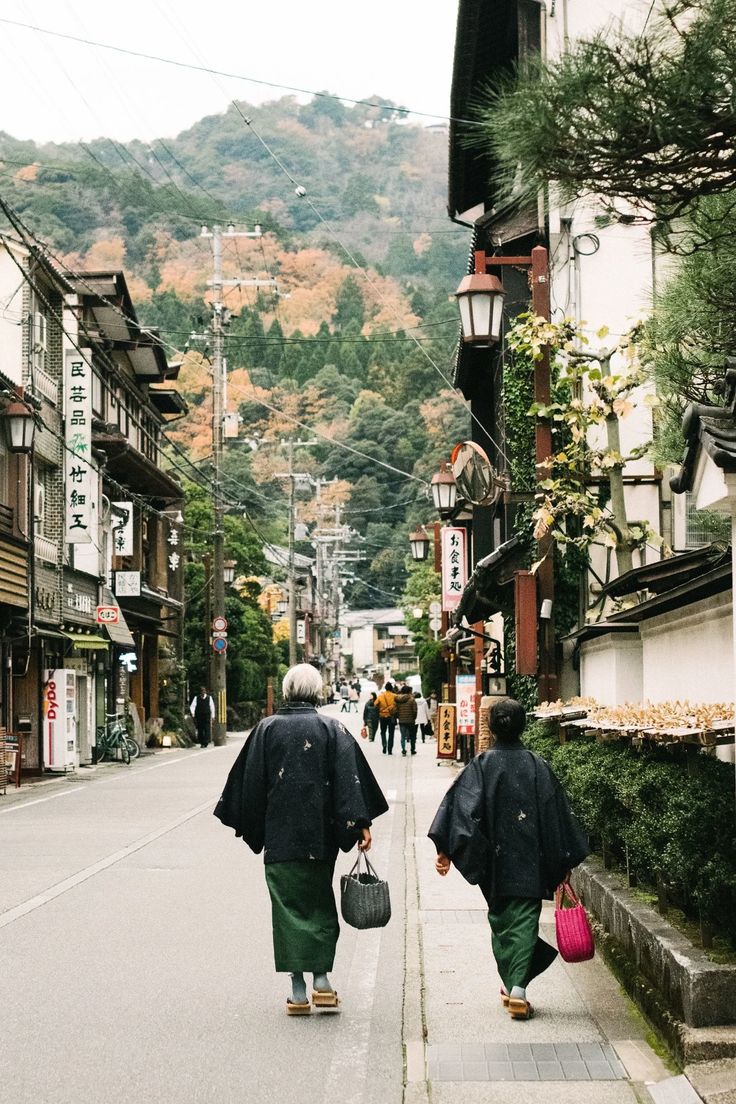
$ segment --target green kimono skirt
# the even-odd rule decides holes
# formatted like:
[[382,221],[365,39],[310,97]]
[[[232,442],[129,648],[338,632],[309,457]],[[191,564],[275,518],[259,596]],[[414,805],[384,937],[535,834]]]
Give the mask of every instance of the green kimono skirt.
[[526,987],[532,979],[549,967],[558,951],[539,937],[538,930],[542,903],[540,899],[504,897],[487,899],[489,907],[488,917],[492,934],[492,949],[503,985],[509,993],[514,986]]
[[332,970],[339,931],[338,917],[332,885],[335,859],[269,863],[265,865],[265,874],[272,905],[272,925],[275,967],[277,972],[301,972],[326,973]]

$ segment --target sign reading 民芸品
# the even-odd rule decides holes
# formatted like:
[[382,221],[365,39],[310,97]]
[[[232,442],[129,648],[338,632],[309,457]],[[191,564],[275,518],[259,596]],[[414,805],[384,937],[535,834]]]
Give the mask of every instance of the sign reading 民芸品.
[[91,464],[92,436],[92,368],[86,358],[75,350],[67,350],[65,358],[64,380],[65,454],[64,514],[65,518],[65,539],[67,543],[89,543],[93,538],[93,507],[96,494],[96,473]]
[[441,529],[441,547],[442,609],[447,612],[456,609],[459,604],[467,579],[466,542],[466,530],[462,528],[446,526]]

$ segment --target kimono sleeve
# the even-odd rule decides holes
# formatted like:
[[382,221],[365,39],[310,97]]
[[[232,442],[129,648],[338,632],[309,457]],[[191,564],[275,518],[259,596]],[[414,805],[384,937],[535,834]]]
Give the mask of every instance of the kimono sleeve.
[[436,814],[428,833],[437,848],[449,857],[466,880],[472,884],[477,884],[486,878],[491,865],[491,846],[482,828],[484,789],[482,767],[475,758],[463,771],[447,792]]
[[267,789],[264,731],[261,725],[257,725],[246,741],[230,771],[222,794],[213,812],[216,817],[226,826],[234,829],[236,836],[241,837],[257,855],[264,847]]
[[354,847],[360,836],[360,829],[370,827],[374,819],[388,810],[388,804],[371,769],[355,739],[346,731],[341,728],[334,733],[333,775],[332,779],[333,799],[333,813],[336,839],[341,850],[348,851]]
[[549,766],[538,761],[538,772],[544,772],[546,779],[544,808],[540,810],[543,829],[542,845],[543,873],[547,894],[551,895],[564,878],[567,872],[582,862],[590,852],[588,840],[570,806],[566,793]]

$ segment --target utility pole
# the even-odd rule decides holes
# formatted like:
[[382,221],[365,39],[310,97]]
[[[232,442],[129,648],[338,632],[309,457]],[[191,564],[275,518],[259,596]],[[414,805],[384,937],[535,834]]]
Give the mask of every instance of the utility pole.
[[[259,286],[275,286],[275,280],[224,279],[222,271],[222,238],[259,238],[263,235],[258,225],[253,232],[237,231],[230,225],[225,233],[219,225],[214,225],[211,231],[203,225],[200,237],[213,239],[213,277],[207,284],[212,288],[213,394],[212,438],[214,475],[213,498],[214,517],[213,556],[212,620],[225,617],[224,550],[224,506],[222,482],[222,463],[224,443],[224,405],[225,383],[224,336],[224,310],[223,295],[225,287]],[[227,638],[223,638],[226,646],[220,651],[214,651],[214,639],[212,644],[211,669],[211,690],[215,706],[215,716],[213,726],[213,743],[218,747],[226,743],[227,704],[226,691],[226,662]]]
[[295,500],[295,487],[296,477],[293,469],[294,443],[290,438],[288,449],[289,461],[288,465],[289,487],[288,551],[288,600],[289,644],[289,663],[292,667],[297,661],[297,643],[296,639],[297,623],[295,562],[294,558]]

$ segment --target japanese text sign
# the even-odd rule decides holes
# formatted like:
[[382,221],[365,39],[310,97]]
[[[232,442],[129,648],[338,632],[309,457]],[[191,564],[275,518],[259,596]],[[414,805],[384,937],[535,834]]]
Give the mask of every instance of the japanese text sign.
[[446,526],[441,529],[442,581],[442,610],[451,611],[458,607],[467,579],[466,538],[466,529]]
[[456,708],[454,704],[443,702],[438,705],[436,721],[437,737],[437,757],[441,759],[456,759]]
[[93,500],[96,495],[96,474],[91,465],[92,435],[92,366],[79,352],[68,350],[65,359],[64,382],[65,420],[65,477],[64,496],[65,539],[67,543],[89,543],[92,539],[92,522]]
[[113,547],[111,552],[115,556],[132,556],[134,552],[134,520],[133,503],[129,501],[111,502],[111,513],[112,523],[111,527]]
[[468,734],[473,734],[475,730],[475,700],[476,684],[475,675],[458,675],[456,681],[457,729],[457,733]]

